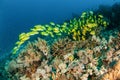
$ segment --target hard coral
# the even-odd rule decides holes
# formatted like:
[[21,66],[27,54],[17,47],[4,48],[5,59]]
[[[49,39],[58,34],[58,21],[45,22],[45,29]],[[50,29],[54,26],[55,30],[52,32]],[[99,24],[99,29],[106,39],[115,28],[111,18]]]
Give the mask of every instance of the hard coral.
[[120,59],[115,66],[114,64],[114,66],[112,69],[111,68],[109,72],[107,72],[104,76],[103,74],[103,78],[100,80],[120,80]]
[[37,42],[36,40],[34,44],[35,45],[37,50],[40,52],[42,52],[46,57],[48,55],[50,50],[49,51],[49,47],[46,41],[42,39],[38,38]]
[[[11,71],[13,76],[14,74],[13,78],[18,77],[16,78],[20,78],[21,77],[22,79],[22,75],[26,74],[24,75],[28,78],[32,78],[32,74],[36,72],[38,65],[40,65],[42,60],[42,58],[44,58],[49,51],[49,49],[47,45],[46,41],[42,40],[43,39],[38,38],[38,40],[34,42],[29,42],[25,48],[23,49],[15,60],[12,60],[7,66],[9,67],[6,67],[6,71],[8,71],[8,73],[11,73]],[[18,74],[19,74],[19,76],[15,75]],[[13,80],[15,80],[14,78]]]
[[63,38],[65,39],[60,39],[57,41],[53,43],[51,50],[53,56],[63,57],[63,55],[70,54],[74,54],[75,45],[76,45],[74,41],[72,41],[68,38]]

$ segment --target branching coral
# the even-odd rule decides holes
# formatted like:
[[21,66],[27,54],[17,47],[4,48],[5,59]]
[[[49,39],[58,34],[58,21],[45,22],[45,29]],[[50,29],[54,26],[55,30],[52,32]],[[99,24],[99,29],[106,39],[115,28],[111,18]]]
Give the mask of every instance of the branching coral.
[[42,39],[38,38],[38,40],[33,43],[36,47],[36,50],[41,52],[46,56],[47,56],[50,50],[49,51],[49,47],[46,41]]
[[60,39],[54,43],[53,42],[52,48],[52,52],[53,56],[63,57],[64,55],[69,54],[74,54],[75,45],[76,45],[74,41],[72,41],[68,38],[63,38],[65,39]]
[[47,36],[48,38],[48,36],[52,37],[57,36],[61,36],[62,34],[70,36],[73,40],[85,40],[88,36],[92,35],[96,35],[99,31],[100,33],[100,29],[104,27],[105,28],[109,23],[104,19],[102,15],[96,15],[91,11],[87,12],[83,12],[81,16],[82,17],[77,18],[79,19],[73,18],[75,19],[68,21],[70,22],[64,22],[62,25],[56,24],[52,22],[51,21],[49,25],[37,25],[33,27],[35,28],[29,29],[32,31],[25,33],[21,33],[19,36],[19,41],[17,41],[15,45],[16,45],[13,49],[13,54],[15,54],[19,49],[24,42],[25,44],[25,41],[29,40],[30,36],[36,35],[39,34],[42,36]]
[[[46,42],[47,41],[41,40],[43,39],[38,38],[38,40],[34,42],[29,42],[25,48],[21,51],[21,55],[20,53],[16,59],[11,61],[8,65],[6,68],[5,66],[5,68],[8,73],[12,73],[15,72],[13,78],[18,77],[16,78],[21,77],[16,75],[18,74],[22,76],[22,74],[25,74],[26,77],[31,78],[32,74],[36,72],[38,65],[40,65],[42,60],[44,60],[41,58],[45,58],[47,55],[49,51],[49,48]],[[13,80],[15,80],[14,78]]]

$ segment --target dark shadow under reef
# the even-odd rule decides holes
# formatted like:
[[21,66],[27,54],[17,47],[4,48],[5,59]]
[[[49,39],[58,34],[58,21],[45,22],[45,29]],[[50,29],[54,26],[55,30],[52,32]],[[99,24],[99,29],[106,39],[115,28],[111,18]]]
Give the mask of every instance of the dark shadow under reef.
[[110,21],[110,25],[109,25],[108,29],[112,29],[116,28],[120,29],[120,2],[119,2],[117,3],[116,3],[111,6],[104,5],[100,5],[98,10],[94,11],[97,13],[95,14],[101,14],[105,17]]

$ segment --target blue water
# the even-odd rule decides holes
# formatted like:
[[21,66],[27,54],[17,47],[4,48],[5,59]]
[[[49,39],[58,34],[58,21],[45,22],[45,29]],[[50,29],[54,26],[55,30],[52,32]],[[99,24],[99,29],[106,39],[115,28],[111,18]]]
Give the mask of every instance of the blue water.
[[14,43],[18,40],[18,36],[21,32],[25,32],[29,30],[29,28],[30,28],[37,24],[47,24],[52,21],[56,23],[61,23],[72,18],[74,14],[75,15],[79,15],[84,11],[97,9],[99,5],[103,4],[106,5],[111,5],[115,3],[120,1],[120,0],[0,0],[0,53],[1,55],[7,52],[11,52],[10,51],[14,45]]

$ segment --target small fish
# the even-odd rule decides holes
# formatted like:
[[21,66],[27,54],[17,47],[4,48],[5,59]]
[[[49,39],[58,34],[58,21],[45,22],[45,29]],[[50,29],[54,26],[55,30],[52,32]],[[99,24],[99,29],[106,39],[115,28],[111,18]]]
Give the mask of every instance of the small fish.
[[46,36],[48,36],[50,34],[46,32],[41,32],[41,35]]
[[76,37],[77,33],[75,31],[73,34],[73,39],[76,40],[78,39]]
[[16,54],[16,52],[20,49],[17,49],[13,50],[12,54]]
[[72,30],[71,32],[75,32],[77,30],[73,29]]
[[89,11],[90,15],[93,15],[93,11]]
[[83,30],[82,33],[82,35],[86,35],[86,30]]
[[20,40],[23,42],[24,42],[30,38],[31,37],[27,36],[22,39]]
[[103,23],[104,26],[107,26],[107,22],[105,20]]
[[66,26],[64,25],[62,25],[62,28],[66,28]]
[[61,27],[59,24],[55,25],[59,28]]
[[50,25],[55,26],[55,23],[54,22],[50,22]]
[[87,28],[91,28],[96,27],[99,25],[95,23],[90,23],[86,25],[89,27]]
[[88,13],[84,12],[83,11],[82,15],[86,15]]
[[80,31],[76,32],[79,34],[77,35],[80,35]]
[[91,19],[92,24],[94,21],[94,19]]
[[21,33],[19,36],[19,38],[21,38],[27,34],[25,33]]
[[50,26],[48,26],[46,30],[50,31],[54,29]]
[[19,45],[23,43],[24,42],[18,41],[14,44]]
[[32,32],[28,32],[27,35],[31,36],[32,35],[38,34],[40,32],[33,31]]
[[83,12],[81,16],[81,18],[87,17],[86,16],[87,13],[85,12]]
[[28,36],[26,33],[23,33],[19,35],[19,40],[21,40]]
[[43,26],[41,25],[35,25],[37,26],[33,26],[35,27],[30,30],[32,31],[43,31],[47,29]]
[[18,45],[17,47],[16,45],[13,49],[12,53],[15,54],[19,49]]
[[78,40],[77,39],[74,35],[73,38],[74,40]]
[[59,28],[55,27],[54,29],[53,27],[53,32],[57,33],[61,32],[59,30]]
[[50,36],[53,37],[54,37],[53,33],[51,31]]
[[86,37],[82,36],[82,40],[85,40],[85,38]]
[[12,49],[15,50],[19,48],[16,46]]
[[103,15],[98,15],[98,17],[103,18]]
[[67,26],[67,22],[64,22],[63,25],[66,26]]
[[91,31],[90,33],[91,35],[95,35],[95,31]]

